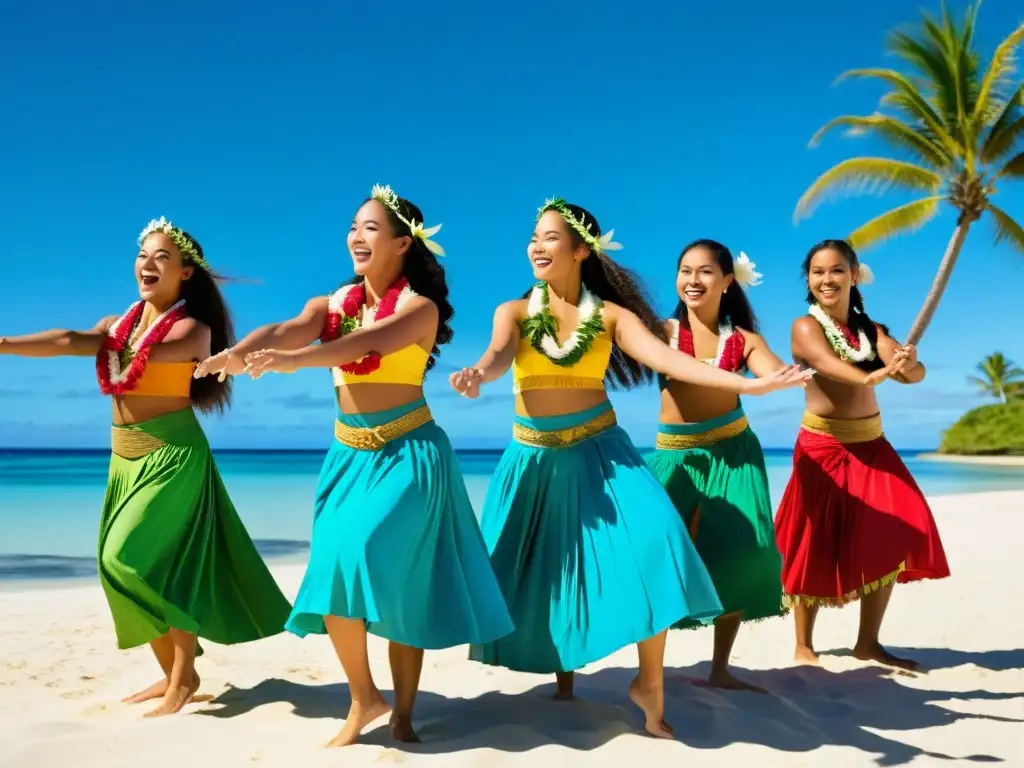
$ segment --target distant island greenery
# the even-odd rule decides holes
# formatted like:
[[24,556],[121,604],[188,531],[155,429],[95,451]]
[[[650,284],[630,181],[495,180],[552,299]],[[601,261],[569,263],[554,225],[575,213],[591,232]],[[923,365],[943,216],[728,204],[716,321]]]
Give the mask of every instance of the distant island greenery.
[[998,352],[986,358],[977,366],[978,375],[969,377],[969,381],[984,394],[995,399],[996,403],[984,405],[970,410],[943,434],[939,453],[953,455],[994,456],[999,455],[1024,456],[1024,371]]

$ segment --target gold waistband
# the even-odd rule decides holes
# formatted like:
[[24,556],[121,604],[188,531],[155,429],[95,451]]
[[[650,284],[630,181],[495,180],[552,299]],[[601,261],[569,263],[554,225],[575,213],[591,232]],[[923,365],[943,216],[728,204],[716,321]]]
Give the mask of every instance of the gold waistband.
[[513,436],[515,440],[528,446],[549,448],[569,446],[595,436],[607,429],[616,425],[617,421],[614,410],[607,410],[589,421],[577,426],[560,430],[546,431],[537,430],[518,424],[513,425]]
[[163,447],[167,444],[159,438],[137,429],[128,429],[121,427],[113,426],[111,430],[111,449],[114,454],[127,459],[135,459],[143,457]]
[[335,437],[341,443],[349,447],[360,450],[376,451],[382,449],[387,443],[402,437],[414,430],[432,421],[432,416],[428,406],[424,405],[392,421],[373,428],[365,427],[355,427],[344,424],[337,420],[335,424]]
[[749,427],[746,415],[742,415],[732,422],[699,433],[683,434],[671,434],[659,432],[656,438],[656,448],[660,450],[683,450],[711,445],[718,442],[738,436]]
[[519,394],[527,391],[556,389],[571,390],[602,390],[606,387],[602,378],[566,375],[539,374],[523,376],[514,380],[513,385],[513,394]]
[[802,420],[802,428],[816,434],[832,436],[842,443],[856,443],[867,442],[883,437],[883,432],[880,414],[858,419],[832,419],[819,416],[805,411]]

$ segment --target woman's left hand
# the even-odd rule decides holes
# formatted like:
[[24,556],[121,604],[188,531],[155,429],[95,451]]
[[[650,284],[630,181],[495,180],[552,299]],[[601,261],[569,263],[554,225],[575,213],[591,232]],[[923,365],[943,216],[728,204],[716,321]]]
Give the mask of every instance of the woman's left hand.
[[918,361],[917,358],[916,347],[913,345],[905,345],[900,348],[905,354],[904,362],[902,368],[903,372],[907,372],[915,367]]
[[295,351],[287,350],[270,350],[260,350],[246,355],[245,359],[246,365],[244,372],[249,374],[252,379],[257,379],[265,373],[273,372],[291,374],[299,368]]

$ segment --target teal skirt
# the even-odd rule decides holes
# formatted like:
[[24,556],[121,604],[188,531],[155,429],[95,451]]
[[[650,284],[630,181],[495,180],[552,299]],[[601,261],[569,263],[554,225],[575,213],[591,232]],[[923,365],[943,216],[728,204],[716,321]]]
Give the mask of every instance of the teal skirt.
[[[512,632],[513,626],[488,559],[486,548],[452,446],[442,429],[431,420],[376,450],[361,450],[335,441],[325,459],[317,486],[309,562],[286,627],[293,634],[325,633],[324,615],[365,620],[369,633],[416,648],[439,649],[472,642],[485,643]],[[342,425],[358,428],[378,428],[424,406],[423,400],[399,408],[374,413],[337,416]]]
[[[711,581],[671,501],[621,427],[612,426],[596,435],[563,448],[539,448],[514,441],[506,450],[491,480],[480,523],[493,566],[516,628],[509,636],[470,647],[470,659],[519,671],[546,673],[577,670],[626,646],[650,638],[685,617],[709,621],[723,611]],[[588,410],[563,416],[531,419],[517,417],[518,425],[545,433],[578,427],[611,410],[609,402]]]

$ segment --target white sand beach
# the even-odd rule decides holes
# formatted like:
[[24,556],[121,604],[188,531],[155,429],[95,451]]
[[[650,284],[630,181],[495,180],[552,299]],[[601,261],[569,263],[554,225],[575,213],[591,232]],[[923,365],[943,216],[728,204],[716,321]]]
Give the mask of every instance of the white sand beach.
[[[343,675],[326,638],[299,639],[286,635],[239,647],[209,646],[199,665],[206,692],[219,695],[214,702],[190,706],[180,716],[143,720],[144,708],[119,704],[120,698],[155,681],[156,666],[147,649],[117,652],[104,598],[97,584],[0,593],[0,766],[111,768],[118,766],[366,766],[370,765],[445,766],[595,766],[746,765],[769,766],[905,766],[995,763],[1024,766],[1024,615],[1024,580],[1020,576],[1021,542],[1024,538],[1024,491],[937,498],[933,502],[953,573],[952,579],[897,587],[882,640],[928,665],[927,675],[900,674],[853,660],[848,654],[856,632],[858,607],[823,613],[818,622],[818,649],[832,649],[819,668],[792,666],[792,619],[767,620],[741,632],[734,659],[739,673],[771,690],[772,696],[711,690],[687,684],[682,677],[704,674],[711,651],[710,630],[671,633],[667,657],[667,717],[678,733],[678,742],[658,741],[641,735],[641,720],[623,692],[634,671],[635,650],[625,649],[577,676],[577,702],[552,701],[552,679],[489,668],[467,661],[465,647],[427,654],[416,718],[423,745],[391,744],[383,726],[366,733],[362,744],[339,751],[321,748],[337,731],[348,704]],[[373,638],[371,652],[378,681],[389,696],[386,643]],[[302,569],[290,565],[275,570],[286,593],[294,594]]]
[[1024,468],[1024,456],[1003,455],[983,456],[930,453],[918,454],[915,458],[929,461],[959,464],[970,464],[982,466],[1017,467]]

